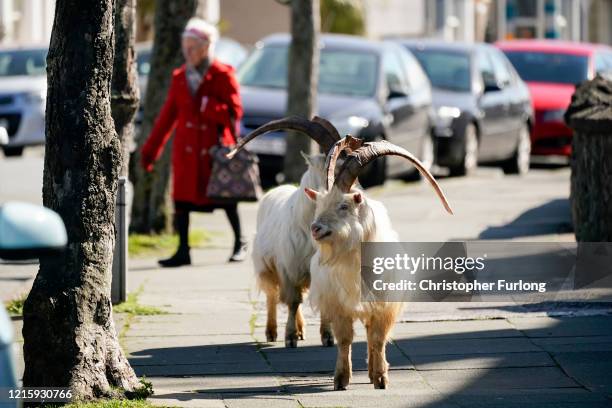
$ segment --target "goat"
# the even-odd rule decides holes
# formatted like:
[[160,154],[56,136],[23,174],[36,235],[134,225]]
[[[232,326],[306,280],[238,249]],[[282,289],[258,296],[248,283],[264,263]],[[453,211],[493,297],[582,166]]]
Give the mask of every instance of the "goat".
[[[411,153],[386,141],[366,143],[348,136],[335,144],[327,158],[327,189],[321,193],[306,187],[305,194],[316,203],[315,219],[311,226],[311,234],[317,248],[311,260],[311,286],[309,298],[314,308],[326,313],[333,310],[332,327],[337,343],[338,352],[334,378],[334,390],[345,390],[351,378],[351,345],[353,338],[353,321],[359,318],[366,326],[368,349],[368,375],[375,388],[386,388],[389,381],[385,347],[396,320],[402,309],[402,302],[361,302],[360,274],[361,242],[398,242],[398,236],[393,228],[385,206],[381,202],[367,198],[362,190],[352,187],[359,173],[369,162],[383,155],[396,155],[410,160],[431,184],[449,213],[453,212],[434,178]],[[334,169],[338,153],[348,144],[352,144],[351,152],[344,161],[335,179]]]
[[[292,185],[283,185],[275,188],[266,193],[260,203],[257,215],[257,228],[253,246],[252,256],[258,287],[266,293],[267,303],[266,339],[270,342],[277,341],[277,305],[280,301],[288,306],[288,317],[285,335],[285,347],[297,347],[298,339],[304,340],[304,320],[301,307],[304,295],[310,284],[310,259],[316,250],[310,238],[310,224],[314,217],[314,204],[303,195],[302,190],[306,188],[321,188],[324,183],[325,175],[324,171],[325,155],[316,154],[310,157],[304,156],[309,167],[302,177],[299,188]],[[287,129],[295,130],[312,137],[326,153],[340,137],[333,125],[322,118],[316,117],[311,121],[296,117],[291,117],[267,123],[246,136],[229,155],[230,159],[234,154],[251,140],[260,135],[274,130]],[[324,346],[333,346],[333,339],[328,316],[322,314],[320,329],[321,341]]]

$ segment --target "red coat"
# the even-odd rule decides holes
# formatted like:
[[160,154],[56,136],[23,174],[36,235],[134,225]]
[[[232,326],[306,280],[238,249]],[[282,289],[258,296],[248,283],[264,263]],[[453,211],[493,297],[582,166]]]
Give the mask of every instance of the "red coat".
[[141,151],[142,165],[150,172],[153,167],[153,162],[159,158],[166,143],[175,129],[172,150],[173,194],[174,201],[182,201],[200,205],[215,204],[205,196],[211,170],[211,158],[208,149],[218,143],[220,133],[223,145],[230,146],[236,143],[235,136],[239,133],[238,124],[242,114],[242,106],[239,93],[239,87],[231,67],[215,60],[211,64],[194,97],[189,90],[184,65],[174,71],[166,100],[156,120],[153,128]]

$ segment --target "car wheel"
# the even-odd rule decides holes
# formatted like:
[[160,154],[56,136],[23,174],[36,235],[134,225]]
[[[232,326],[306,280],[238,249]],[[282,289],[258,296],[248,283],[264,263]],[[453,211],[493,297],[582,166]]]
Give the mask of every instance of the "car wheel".
[[530,135],[528,126],[524,125],[519,132],[519,135],[516,148],[511,158],[506,161],[502,166],[504,173],[522,175],[528,173],[530,167],[531,145]]
[[[423,139],[423,142],[421,146],[421,151],[419,157],[419,159],[427,170],[431,171],[435,161],[435,148],[433,140],[431,134],[427,134]],[[417,181],[423,179],[421,174],[416,168],[406,176],[402,178],[406,181]]]
[[3,151],[5,156],[8,157],[12,157],[21,156],[23,153],[24,148],[21,146],[17,147],[3,147]]
[[450,167],[450,174],[453,176],[462,176],[471,174],[478,167],[478,140],[476,128],[474,124],[470,123],[466,125],[464,137],[463,152],[461,161],[456,165]]
[[[386,157],[384,156],[376,159],[372,162],[366,166],[362,174],[359,178],[360,183],[363,188],[367,188],[379,185],[383,185],[386,179]],[[373,141],[380,141],[384,139],[380,136],[378,136],[373,139]]]

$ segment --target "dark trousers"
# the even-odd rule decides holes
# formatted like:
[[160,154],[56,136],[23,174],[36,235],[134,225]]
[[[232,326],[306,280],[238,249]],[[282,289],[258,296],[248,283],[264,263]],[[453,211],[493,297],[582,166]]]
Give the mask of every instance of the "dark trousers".
[[189,215],[191,211],[200,212],[211,212],[217,209],[224,209],[234,234],[234,251],[241,246],[242,238],[240,220],[237,209],[237,203],[220,204],[200,206],[186,202],[174,201],[175,208],[174,223],[175,229],[179,236],[179,249],[189,249],[188,241],[189,231]]

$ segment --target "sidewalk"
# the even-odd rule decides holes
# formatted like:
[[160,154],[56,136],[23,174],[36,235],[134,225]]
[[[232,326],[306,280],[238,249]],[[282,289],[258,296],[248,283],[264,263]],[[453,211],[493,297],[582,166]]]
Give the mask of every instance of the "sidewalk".
[[[134,318],[123,341],[131,356],[131,362],[139,375],[145,375],[153,382],[155,393],[151,400],[162,405],[201,407],[318,407],[322,406],[473,407],[610,407],[612,401],[612,315],[555,318],[547,317],[545,311],[530,313],[490,309],[497,319],[404,322],[397,325],[387,354],[391,369],[391,388],[377,391],[368,383],[364,331],[358,323],[353,351],[354,377],[348,392],[332,391],[332,377],[335,361],[335,348],[321,348],[318,338],[318,321],[307,306],[307,340],[300,342],[297,349],[285,349],[282,340],[272,345],[264,342],[265,304],[252,288],[252,272],[248,262],[238,266],[225,264],[227,249],[195,251],[194,266],[170,271],[156,269],[152,261],[144,261],[132,269],[134,285],[145,285],[139,302],[162,306],[172,314]],[[286,321],[284,310],[279,316],[279,323]],[[279,327],[279,338],[284,332],[284,323]],[[410,306],[403,319],[410,319]],[[443,314],[444,319],[449,316],[448,308]]]
[[[156,393],[150,400],[158,405],[196,407],[486,407],[612,407],[612,309],[607,302],[595,308],[573,303],[560,310],[556,304],[528,308],[506,304],[421,303],[408,305],[388,347],[387,357],[391,366],[389,390],[374,390],[367,380],[365,334],[361,324],[357,322],[353,354],[354,376],[348,391],[333,392],[332,380],[336,349],[320,347],[317,318],[306,304],[306,340],[300,342],[297,349],[285,349],[283,340],[286,310],[279,306],[279,341],[273,344],[265,343],[265,301],[255,290],[251,262],[227,265],[230,243],[225,216],[218,214],[194,216],[193,224],[215,232],[211,249],[196,249],[193,253],[194,266],[168,270],[158,269],[155,258],[130,261],[130,290],[143,289],[138,303],[160,307],[170,314],[134,317],[127,328],[119,317],[121,340],[138,375],[145,375],[153,384]],[[455,221],[439,218],[439,209],[422,210],[431,206],[431,192],[424,187],[410,187],[408,192],[386,188],[384,199],[406,239],[416,227],[419,234],[435,240],[476,236],[483,231],[496,236],[525,237],[550,241],[572,239],[568,234],[554,234],[565,221],[565,211],[551,212],[550,208],[542,205],[567,192],[541,189],[536,199],[526,190],[523,198],[514,191],[522,191],[519,180],[509,179],[516,190],[505,189],[503,193],[514,200],[500,200],[494,211],[472,197],[454,201],[460,215]],[[483,196],[493,192],[477,188],[479,178],[466,180],[448,180],[444,185],[451,196],[462,197],[460,193],[473,184],[475,193]],[[251,237],[254,229],[255,205],[240,205],[246,235]],[[408,196],[415,212],[402,211]],[[534,186],[545,180],[539,173],[530,180]],[[526,210],[542,207],[546,217]],[[495,229],[502,222],[508,227]]]

